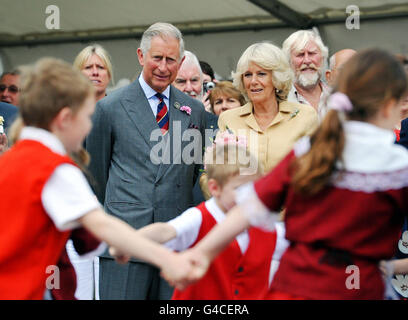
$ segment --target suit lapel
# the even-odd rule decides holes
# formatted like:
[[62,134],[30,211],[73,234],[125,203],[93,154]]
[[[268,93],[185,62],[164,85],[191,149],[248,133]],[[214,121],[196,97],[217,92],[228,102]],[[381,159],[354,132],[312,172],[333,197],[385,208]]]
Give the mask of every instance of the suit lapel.
[[[188,127],[190,123],[190,115],[183,111],[180,111],[180,107],[183,106],[183,98],[176,92],[172,86],[170,88],[170,104],[169,108],[170,112],[170,121],[169,132],[172,136],[175,130],[181,129],[181,133],[185,131]],[[179,128],[177,123],[179,123]]]
[[151,141],[151,134],[153,130],[160,130],[158,126],[155,118],[153,114],[149,103],[139,83],[137,78],[129,87],[121,101],[123,107],[143,138],[149,146],[151,150],[158,141]]

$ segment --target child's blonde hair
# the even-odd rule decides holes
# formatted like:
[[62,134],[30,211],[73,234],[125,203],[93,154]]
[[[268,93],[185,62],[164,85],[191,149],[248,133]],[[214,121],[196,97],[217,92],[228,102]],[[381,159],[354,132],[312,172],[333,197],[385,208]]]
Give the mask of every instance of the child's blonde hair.
[[213,179],[222,187],[231,177],[239,175],[252,175],[259,176],[263,173],[263,169],[261,163],[259,163],[257,158],[247,150],[247,148],[241,145],[227,144],[217,144],[212,147],[207,149],[204,156],[204,161],[208,180],[209,179]]
[[51,122],[64,106],[72,109],[74,113],[78,111],[80,107],[89,96],[94,94],[94,88],[91,82],[79,71],[75,69],[69,64],[61,60],[53,58],[42,58],[33,65],[20,67],[22,71],[21,78],[21,88],[19,108],[22,119],[25,125],[29,126],[33,126],[48,130]]

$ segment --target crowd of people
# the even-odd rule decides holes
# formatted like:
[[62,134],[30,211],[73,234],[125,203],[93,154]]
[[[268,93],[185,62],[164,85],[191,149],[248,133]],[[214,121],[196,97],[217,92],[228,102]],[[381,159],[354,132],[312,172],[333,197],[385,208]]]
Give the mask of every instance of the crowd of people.
[[[113,81],[113,63],[108,52],[98,44],[88,46],[78,53],[72,65],[55,58],[42,58],[34,64],[3,74],[0,79],[0,161],[0,192],[4,195],[0,205],[0,299],[106,300],[275,299],[396,299],[408,297],[404,276],[408,271],[407,247],[408,179],[407,123],[408,87],[406,59],[380,49],[356,50],[345,48],[329,56],[329,50],[313,30],[300,30],[290,34],[280,47],[267,41],[252,44],[241,54],[231,80],[219,78],[209,64],[186,49],[181,32],[172,24],[157,22],[143,32],[137,54],[142,71],[131,84],[107,93],[107,88]],[[59,270],[58,286],[49,284],[49,267],[55,265]]]

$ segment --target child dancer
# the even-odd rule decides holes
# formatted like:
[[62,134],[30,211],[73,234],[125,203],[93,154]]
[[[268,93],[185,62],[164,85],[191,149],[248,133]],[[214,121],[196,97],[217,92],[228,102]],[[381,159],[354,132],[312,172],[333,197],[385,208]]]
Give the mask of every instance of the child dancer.
[[[232,209],[225,221],[216,227],[190,251],[181,254],[184,260],[195,265],[196,278],[205,272],[208,264],[232,238],[250,225],[262,225],[265,218],[278,218],[278,212],[283,205],[286,209],[285,219],[286,237],[291,244],[282,256],[279,268],[274,277],[268,297],[274,299],[384,299],[384,284],[378,265],[380,260],[392,258],[395,250],[404,217],[408,211],[408,152],[402,147],[394,144],[395,137],[392,130],[400,116],[401,100],[407,92],[407,80],[403,68],[393,56],[382,50],[373,49],[358,53],[348,61],[341,72],[328,105],[332,108],[310,140],[305,138],[298,142],[292,152],[270,173],[256,182],[248,184],[239,189],[236,198],[240,204]],[[184,278],[190,279],[194,276],[190,274]]]
[[[208,149],[205,155],[206,170],[208,174],[208,189],[213,197],[194,208],[189,209],[176,218],[166,223],[155,223],[140,229],[140,233],[157,242],[164,243],[169,247],[179,251],[192,247],[206,235],[217,223],[221,223],[225,218],[225,213],[235,205],[234,196],[235,189],[245,182],[252,181],[259,176],[261,169],[256,158],[249,153],[244,146],[231,143],[223,144],[221,139],[228,138],[224,136],[216,140],[214,147]],[[238,235],[212,263],[203,279],[183,291],[175,290],[172,299],[194,300],[207,299],[225,300],[240,299],[262,299],[267,292],[272,256],[275,250],[276,232],[269,232],[256,228],[249,228]],[[276,250],[282,252],[286,247],[286,241],[283,236],[284,232],[280,232]],[[275,256],[274,260],[280,259]]]
[[22,73],[22,88],[20,104],[20,110],[24,127],[21,132],[19,141],[7,152],[0,157],[0,186],[2,197],[0,204],[0,299],[42,299],[46,289],[47,277],[56,275],[50,273],[59,258],[72,229],[81,226],[87,229],[98,238],[128,254],[153,264],[176,277],[181,270],[187,271],[188,265],[177,265],[174,253],[145,238],[125,223],[114,217],[107,215],[102,209],[80,170],[67,155],[79,150],[91,127],[91,116],[95,107],[95,99],[92,84],[79,72],[66,63],[56,59],[48,58],[39,60],[33,67],[29,67]]
[[[75,269],[71,261],[67,252],[68,247],[74,247],[78,257],[78,261],[82,257],[93,257],[103,253],[106,249],[106,245],[103,241],[102,243],[88,231],[82,227],[73,230],[67,243],[66,247],[62,250],[61,255],[57,263],[57,267],[59,271],[59,286],[55,287],[44,295],[46,299],[61,300],[77,300],[76,293],[78,290],[82,294],[80,286],[78,287],[79,280]],[[72,159],[89,180],[91,178],[86,168],[90,160],[89,156],[85,150],[81,148],[79,152],[70,155]],[[18,117],[9,130],[10,143],[15,144],[19,137],[24,125],[21,117]],[[92,289],[86,288],[89,292]],[[92,297],[85,297],[89,300]]]

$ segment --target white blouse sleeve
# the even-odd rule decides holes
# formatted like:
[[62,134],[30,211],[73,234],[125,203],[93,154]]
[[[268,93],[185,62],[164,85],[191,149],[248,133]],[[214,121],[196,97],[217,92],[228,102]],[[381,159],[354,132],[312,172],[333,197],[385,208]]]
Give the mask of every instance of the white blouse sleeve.
[[69,164],[63,164],[58,166],[44,186],[41,196],[44,209],[59,230],[64,231],[79,227],[78,219],[94,209],[100,208],[101,206],[80,169],[73,165]]
[[236,197],[235,195],[236,202],[242,209],[244,215],[249,221],[250,225],[258,227],[272,232],[275,228],[275,224],[279,219],[279,212],[273,212],[268,209],[262,202],[255,191],[253,182],[250,182],[243,185],[236,190]]
[[269,281],[269,285],[271,284],[273,279],[276,272],[279,267],[280,261],[282,256],[288,247],[289,247],[290,243],[285,237],[286,232],[284,223],[280,221],[281,222],[276,222],[276,236],[277,234],[276,241],[275,250],[272,257],[270,268]]
[[188,209],[183,213],[177,217],[167,222],[176,229],[177,237],[165,243],[165,246],[171,249],[178,251],[182,251],[188,249],[196,240],[198,236],[202,221],[202,215],[199,209],[194,207]]

